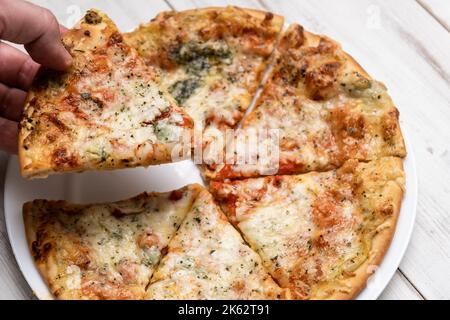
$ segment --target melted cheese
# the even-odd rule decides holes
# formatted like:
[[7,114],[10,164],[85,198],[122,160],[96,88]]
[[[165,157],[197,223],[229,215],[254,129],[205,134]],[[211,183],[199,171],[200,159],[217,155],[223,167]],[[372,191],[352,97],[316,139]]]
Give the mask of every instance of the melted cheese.
[[104,169],[139,166],[166,162],[170,162],[172,149],[191,126],[186,114],[181,111],[172,98],[165,90],[161,89],[155,72],[147,67],[135,51],[123,43],[122,37],[112,22],[105,15],[91,10],[88,14],[101,18],[101,22],[93,24],[83,19],[78,26],[68,32],[63,39],[74,59],[72,68],[66,73],[58,74],[48,71],[43,72],[36,80],[28,98],[24,118],[21,123],[20,154],[23,174],[28,177],[37,177],[60,171],[81,171],[91,169]]
[[[236,212],[237,223],[240,229],[249,240],[260,252],[266,262],[270,261],[269,266],[274,274],[281,265],[286,276],[290,277],[297,267],[299,257],[306,254],[305,250],[318,236],[323,236],[330,241],[324,231],[314,221],[313,211],[315,200],[324,191],[320,184],[326,181],[330,178],[320,177],[320,181],[315,181],[314,177],[300,179],[285,178],[285,183],[280,191],[271,187],[258,202],[244,203],[239,203]],[[349,215],[347,204],[342,210],[336,209],[328,214],[340,218],[339,225],[329,229],[330,232],[336,233],[333,239],[333,245],[343,259],[348,259],[355,255],[359,249],[357,245],[357,238],[353,237],[350,230],[340,226],[352,225],[359,214],[351,206]],[[332,269],[322,264],[320,272],[326,273],[322,277],[328,278],[327,273],[333,273]],[[305,258],[306,266],[314,265],[314,257]],[[308,270],[307,275],[315,274],[318,270]],[[251,190],[244,190],[245,194],[252,191]],[[346,214],[341,213],[346,210]]]
[[273,299],[281,297],[282,291],[264,270],[260,257],[245,244],[239,234],[229,223],[214,203],[210,194],[205,190],[197,198],[190,212],[177,233],[170,243],[168,255],[163,258],[159,267],[153,277],[147,293],[149,299]]
[[[315,173],[293,176],[279,176],[244,180],[225,183],[212,183],[211,188],[213,193],[221,202],[229,217],[239,229],[250,244],[261,256],[266,267],[282,287],[290,288],[296,298],[326,298],[333,295],[340,286],[345,286],[344,280],[350,278],[352,274],[369,256],[372,238],[378,227],[391,219],[392,210],[398,201],[386,195],[392,184],[401,183],[394,188],[396,193],[402,186],[403,173],[401,169],[401,161],[396,158],[383,158],[366,164],[362,163],[357,165],[352,161],[345,164],[343,169],[321,173]],[[390,208],[386,216],[384,208]]]
[[[30,204],[31,208],[26,214],[35,219],[37,239],[33,245],[35,258],[57,298],[73,299],[141,299],[151,276],[162,255],[161,251],[166,247],[190,208],[198,187],[191,187],[176,191],[177,197],[172,197],[173,193],[142,195],[132,199],[116,203],[101,205],[75,206],[66,205],[62,207],[51,202],[35,202]],[[39,240],[39,233],[44,232],[44,238]],[[51,246],[51,251],[46,253],[46,247]],[[46,272],[54,268],[54,272]],[[110,287],[111,291],[106,290]]]
[[[180,104],[192,118],[194,122],[196,129],[201,131],[207,127],[213,126],[220,128],[224,126],[234,128],[249,105],[253,95],[256,90],[256,86],[259,81],[258,70],[264,61],[261,57],[256,57],[252,59],[241,53],[236,52],[232,54],[231,62],[225,62],[221,65],[211,67],[206,71],[202,73],[198,79],[198,86],[187,99]],[[173,71],[164,73],[163,82],[164,86],[170,91],[171,86],[190,77],[184,66]]]
[[[160,68],[162,82],[168,91],[172,93],[179,103],[193,119],[196,127],[200,131],[209,127],[223,129],[236,127],[248,107],[261,79],[261,74],[273,49],[282,25],[282,18],[274,15],[235,7],[227,7],[161,13],[151,22],[126,35],[127,42],[138,50],[150,65]],[[159,56],[154,54],[160,52]]]
[[[340,167],[348,159],[371,160],[386,156],[405,156],[406,152],[398,120],[398,113],[384,85],[372,79],[332,40],[307,33],[299,25],[291,25],[283,36],[276,50],[273,67],[261,95],[258,99],[254,110],[245,118],[241,127],[244,131],[253,130],[259,132],[269,129],[279,130],[280,139],[279,144],[280,156],[272,171],[279,174],[293,174],[334,169]],[[268,169],[260,165],[239,166],[230,162],[228,168],[212,163],[206,173],[206,177],[213,180],[221,180],[229,178],[255,177],[263,174]],[[258,144],[264,144],[265,140],[260,140]]]

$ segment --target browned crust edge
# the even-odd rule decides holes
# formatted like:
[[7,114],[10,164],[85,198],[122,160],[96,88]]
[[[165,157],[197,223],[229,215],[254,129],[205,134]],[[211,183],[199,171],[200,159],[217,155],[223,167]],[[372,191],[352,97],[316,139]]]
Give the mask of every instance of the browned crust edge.
[[[360,266],[356,272],[356,276],[347,282],[353,289],[347,293],[340,293],[332,296],[333,299],[351,299],[358,295],[362,289],[366,286],[367,279],[374,273],[367,270],[372,266],[379,266],[390,246],[396,227],[401,206],[401,202],[403,197],[403,191],[398,185],[397,188],[392,187],[391,193],[395,203],[395,210],[390,220],[391,224],[389,227],[382,230],[374,237],[370,255],[364,264]],[[25,228],[28,243],[31,251],[31,246],[36,237],[36,222],[32,217],[32,210],[33,202],[26,202],[23,207],[23,212]],[[352,56],[344,52],[347,57],[359,72],[370,78],[370,76]],[[193,12],[208,12],[213,10],[224,9],[223,7],[207,7],[209,8],[196,9],[181,11],[186,13]],[[261,18],[268,12],[252,9],[241,9],[256,17]],[[23,137],[19,133],[19,158],[24,158],[24,151],[20,148]],[[305,31],[305,34],[309,37],[319,37],[309,32]],[[33,93],[29,92],[26,101],[29,101],[32,97]],[[274,17],[283,21],[284,17],[274,14]],[[45,170],[39,174],[45,175],[52,170]],[[21,171],[23,176],[28,177],[24,171],[21,165]],[[48,279],[41,269],[41,273],[49,284]],[[123,201],[128,201],[135,198],[131,198]]]
[[[354,272],[355,276],[345,281],[346,285],[351,287],[350,292],[338,292],[330,297],[330,299],[341,300],[346,300],[353,299],[367,286],[367,282],[381,264],[385,255],[389,249],[396,230],[397,224],[401,209],[404,192],[402,187],[397,183],[389,185],[389,195],[392,197],[394,208],[392,215],[382,226],[388,224],[388,226],[378,231],[372,239],[372,243],[368,259]],[[402,158],[397,157],[392,157],[396,159],[396,169],[400,171],[404,174]]]
[[26,238],[29,249],[30,255],[38,270],[43,279],[48,286],[52,296],[56,289],[50,276],[49,275],[49,269],[56,268],[57,264],[53,256],[51,255],[49,256],[47,261],[38,262],[32,255],[33,250],[32,248],[34,241],[36,241],[37,226],[38,226],[37,222],[38,218],[33,215],[33,201],[23,204],[23,215]]
[[[230,8],[241,10],[251,15],[256,18],[260,19],[264,19],[267,13],[271,13],[270,11],[259,10],[257,9],[245,8],[229,5],[231,6],[226,6],[222,7],[218,6],[214,6],[202,8],[192,9],[177,11],[164,11],[159,13],[158,15],[163,13],[166,12],[174,12],[188,14],[193,13],[197,13],[201,14],[210,12],[215,11],[222,11],[226,10]],[[284,21],[284,17],[280,15],[272,13],[274,17],[273,19],[274,19],[278,20],[275,22],[279,23],[283,23]]]
[[[19,127],[18,142],[18,154],[20,171],[23,178],[27,179],[44,178],[51,174],[77,173],[94,170],[101,171],[107,171],[119,169],[123,169],[133,167],[146,167],[152,165],[156,165],[173,162],[171,155],[172,150],[169,146],[158,140],[153,143],[153,156],[136,161],[131,165],[117,161],[113,164],[105,166],[98,166],[94,164],[86,163],[80,166],[73,168],[65,168],[54,167],[47,158],[34,161],[28,166],[26,162],[30,161],[23,146],[28,131]],[[88,25],[83,18],[71,29],[75,30],[83,26],[92,30],[97,29],[100,34],[109,28],[113,31],[118,31],[118,28],[108,15],[101,11],[96,9],[91,9],[86,12],[95,12],[102,17],[102,22],[106,27],[100,27],[100,24]],[[20,123],[25,115],[26,109],[33,98],[40,95],[32,89],[28,92],[25,100],[24,109]],[[177,112],[184,116],[188,115],[177,105],[170,94],[166,94],[166,98],[170,99],[173,106],[171,112],[175,113]],[[189,118],[189,123],[182,126],[185,129],[189,129],[192,136],[193,128],[193,121]],[[71,33],[67,33],[63,38],[67,40],[80,40]],[[128,45],[138,57],[139,56],[133,47]],[[67,72],[71,72],[70,68]],[[40,147],[45,149],[45,146]]]

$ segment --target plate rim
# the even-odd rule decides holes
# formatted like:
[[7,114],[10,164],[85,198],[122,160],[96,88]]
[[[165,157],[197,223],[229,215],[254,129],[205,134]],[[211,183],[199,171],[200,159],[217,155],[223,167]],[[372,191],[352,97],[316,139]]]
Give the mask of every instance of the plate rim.
[[[397,222],[396,229],[389,247],[384,256],[382,261],[373,276],[368,278],[384,278],[381,285],[379,284],[371,289],[368,288],[369,284],[354,298],[357,300],[376,300],[391,282],[394,275],[403,259],[410,242],[415,224],[417,214],[418,186],[417,169],[414,151],[410,142],[410,136],[405,128],[402,128],[403,137],[408,155],[403,160],[404,169],[406,180],[406,191],[402,201],[402,205],[399,218]],[[12,162],[19,159],[13,160],[17,156],[9,156],[6,165],[4,178],[3,207],[6,229],[10,245],[15,259],[21,273],[35,296],[41,300],[52,300],[54,298],[31,257],[26,239],[25,240],[26,247],[29,257],[32,261],[32,266],[40,278],[36,280],[34,275],[26,271],[30,266],[24,266],[27,262],[22,255],[18,252],[20,244],[16,241],[16,237],[11,236],[13,228],[14,221],[6,211],[7,203],[6,194],[9,189],[7,181],[10,179]],[[409,217],[403,224],[409,223],[402,227],[406,229],[404,230],[403,241],[399,242],[395,253],[393,253],[393,245],[396,244],[401,217],[406,215],[407,206],[413,211],[408,213]],[[21,226],[24,230],[23,218],[21,218]],[[405,164],[407,160],[409,171],[407,171]],[[386,269],[381,273],[377,271],[382,268]],[[43,283],[46,290],[37,287],[42,287]],[[411,203],[407,203],[408,199]]]

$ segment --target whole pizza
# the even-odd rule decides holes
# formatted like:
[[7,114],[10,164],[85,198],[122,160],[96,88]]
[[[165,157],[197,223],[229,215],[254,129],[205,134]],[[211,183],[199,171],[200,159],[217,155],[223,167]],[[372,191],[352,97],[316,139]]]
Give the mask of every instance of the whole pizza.
[[405,188],[403,161],[406,151],[399,123],[399,113],[382,83],[375,80],[333,39],[308,32],[300,24],[292,24],[283,31],[284,18],[272,13],[234,7],[162,12],[130,33],[122,34],[106,15],[96,10],[89,10],[79,24],[64,35],[63,42],[75,61],[71,69],[64,73],[41,69],[29,94],[20,127],[19,152],[22,173],[25,178],[43,178],[50,174],[154,165],[178,160],[178,143],[187,137],[195,161],[197,151],[203,156],[198,164],[207,186],[191,185],[166,193],[144,193],[126,200],[84,205],[62,201],[34,200],[24,204],[23,210],[27,239],[36,265],[56,299],[351,299],[357,296],[382,260],[394,234]]

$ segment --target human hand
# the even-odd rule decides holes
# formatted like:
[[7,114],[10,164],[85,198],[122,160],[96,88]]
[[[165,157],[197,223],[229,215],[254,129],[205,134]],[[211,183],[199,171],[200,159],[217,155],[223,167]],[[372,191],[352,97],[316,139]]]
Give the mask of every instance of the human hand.
[[5,43],[0,42],[0,149],[12,153],[17,153],[18,122],[21,115],[26,96],[26,92],[29,88],[40,64],[47,67],[58,70],[65,70],[70,67],[72,59],[61,42],[61,34],[64,30],[50,11],[22,0],[0,0],[0,39],[19,44],[23,44],[30,56]]

